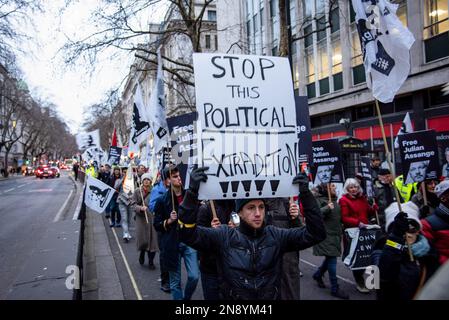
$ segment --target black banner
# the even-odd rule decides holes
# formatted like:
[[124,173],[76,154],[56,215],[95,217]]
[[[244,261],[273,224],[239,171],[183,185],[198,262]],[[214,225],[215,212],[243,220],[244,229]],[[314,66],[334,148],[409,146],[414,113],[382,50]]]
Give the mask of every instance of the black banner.
[[299,159],[299,163],[307,162],[309,165],[312,158],[312,144],[311,125],[310,121],[308,101],[306,96],[295,96],[296,113],[297,121],[297,130],[299,143],[298,146]]
[[345,230],[345,241],[349,242],[345,247],[345,251],[342,258],[343,262],[347,266],[352,270],[364,269],[369,266],[372,265],[371,260],[371,255],[374,245],[376,241],[382,234],[381,228],[376,228],[368,229],[364,228],[360,229],[356,228],[350,228]]
[[337,139],[330,139],[326,140],[321,140],[312,142],[313,152],[313,165],[311,169],[312,176],[314,177],[313,185],[325,184],[333,182],[334,183],[344,183],[344,178],[341,160],[341,154],[340,145]]
[[189,177],[189,173],[196,162],[197,154],[197,137],[196,128],[197,112],[185,114],[175,117],[167,118],[167,122],[170,134],[171,148],[171,157],[173,162],[178,166],[183,183],[186,188],[188,187]]
[[122,151],[122,148],[113,146],[111,146],[109,150],[108,161],[107,161],[111,166],[113,165],[117,165],[120,163],[120,159]]
[[366,195],[370,198],[374,198],[373,182],[371,168],[370,162],[370,158],[366,156],[363,156],[359,159],[361,159],[361,167],[363,179],[363,187],[366,193]]
[[433,130],[426,130],[397,136],[399,140],[399,146],[401,158],[403,174],[405,179],[405,184],[420,182],[426,179],[438,179],[440,170],[439,163],[438,150],[435,131]]

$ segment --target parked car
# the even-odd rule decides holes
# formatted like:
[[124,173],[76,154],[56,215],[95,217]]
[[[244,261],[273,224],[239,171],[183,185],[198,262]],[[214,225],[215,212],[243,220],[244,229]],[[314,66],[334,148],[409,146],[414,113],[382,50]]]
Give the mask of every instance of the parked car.
[[41,178],[39,179],[48,178],[54,178],[56,175],[55,171],[51,169],[48,165],[40,165],[35,171],[36,178]]

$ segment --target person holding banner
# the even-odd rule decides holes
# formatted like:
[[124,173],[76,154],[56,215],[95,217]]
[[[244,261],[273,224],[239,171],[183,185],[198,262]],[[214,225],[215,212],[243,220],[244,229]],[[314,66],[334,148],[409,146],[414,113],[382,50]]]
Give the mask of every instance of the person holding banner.
[[122,181],[122,176],[120,167],[114,167],[113,172],[113,174],[109,182],[109,185],[114,188],[117,192],[115,192],[110,204],[111,218],[111,222],[110,227],[121,227],[121,216],[117,200],[118,200],[118,196],[119,194]]
[[[430,246],[428,241],[420,232],[422,226],[419,217],[419,210],[417,206],[411,202],[401,205],[403,212],[399,212],[396,201],[385,210],[387,235],[377,240],[371,255],[372,262],[379,267],[380,275],[380,283],[377,291],[377,299],[382,301],[403,300],[411,300],[427,280],[431,277],[438,267],[438,256],[435,250]],[[409,255],[407,245],[410,246],[415,261],[411,261]]]
[[[201,204],[198,210],[197,223],[200,226],[207,228],[218,228],[222,225],[231,225],[231,215],[233,211],[236,203],[232,200],[214,200],[213,202],[216,212],[214,215],[212,208],[212,201],[208,201]],[[219,286],[220,282],[218,272],[216,255],[206,252],[198,251],[200,261],[201,281],[204,298],[206,300],[219,300]]]
[[378,212],[379,224],[384,231],[385,221],[385,209],[392,203],[397,201],[396,198],[394,188],[392,184],[393,180],[390,170],[382,168],[378,172],[378,177],[374,184],[374,188],[375,198],[377,204],[379,208]]
[[124,243],[128,243],[132,237],[129,231],[129,224],[131,220],[133,210],[132,205],[133,207],[133,194],[136,187],[131,165],[128,167],[122,168],[124,172],[122,182],[120,186],[120,189],[118,198],[118,202],[121,218],[122,232],[123,230],[122,236]]
[[[343,189],[343,196],[339,199],[339,204],[341,208],[342,221],[345,229],[358,227],[359,228],[365,228],[369,223],[369,218],[375,216],[375,212],[378,208],[377,204],[370,206],[366,197],[363,193],[363,191],[357,180],[349,177],[345,182]],[[362,293],[369,293],[369,291],[365,285],[363,276],[364,270],[353,270],[354,279],[356,280],[357,290]],[[350,245],[344,241],[345,247]]]
[[444,180],[448,180],[449,178],[449,148],[448,146],[445,150],[445,157],[446,163],[443,165],[442,170],[442,177]]
[[136,228],[136,241],[137,249],[140,253],[139,262],[142,266],[145,261],[145,252],[148,256],[148,264],[150,269],[154,271],[155,267],[153,262],[157,251],[159,251],[157,235],[153,225],[153,215],[145,204],[148,203],[152,187],[151,185],[152,181],[152,176],[148,173],[146,173],[141,176],[142,182],[141,188],[135,191],[133,197],[133,205],[135,214]]
[[[176,166],[169,167],[168,175],[171,184],[170,188],[162,197],[157,200],[155,208],[154,228],[161,233],[161,240],[159,244],[160,248],[162,248],[161,253],[164,270],[169,271],[169,276],[170,288],[173,300],[190,300],[196,288],[199,278],[199,268],[198,264],[197,251],[179,240],[177,230],[178,222],[177,215],[179,204],[181,204],[185,195],[185,191],[182,186],[182,182],[179,170]],[[181,259],[184,260],[185,265],[188,276],[184,291],[182,290],[181,281]]]
[[440,200],[440,204],[433,214],[421,221],[423,226],[422,233],[437,250],[440,256],[439,261],[441,265],[445,263],[449,260],[449,180],[445,180],[435,187],[435,192]]
[[[323,262],[316,272],[314,273],[313,278],[318,284],[319,288],[326,288],[322,278],[326,272],[328,272],[331,285],[331,295],[341,299],[349,299],[348,294],[339,288],[337,276],[337,257],[341,256],[341,238],[342,234],[341,217],[341,210],[337,201],[336,186],[333,184],[323,184],[316,187],[315,195],[319,207],[323,216],[324,224],[326,231],[326,239],[313,247],[313,254],[316,256],[324,256],[325,258]],[[331,197],[331,201],[329,201],[329,194]]]
[[[418,184],[418,192],[412,196],[411,201],[417,205],[420,210],[420,218],[423,219],[432,214],[433,214],[436,209],[439,205],[440,201],[435,192],[435,188],[438,184],[439,181],[434,179],[426,179]],[[424,196],[422,188],[422,184],[424,184],[425,191],[426,193],[424,198]]]
[[[309,178],[303,173],[298,174],[293,180],[293,184],[299,184],[299,198],[302,203],[307,224],[304,228],[297,228],[285,229],[265,224],[265,199],[237,199],[235,210],[240,218],[240,225],[234,229],[224,224],[217,229],[200,227],[196,225],[199,204],[198,197],[198,192],[201,182],[206,182],[208,177],[204,172],[209,169],[204,167],[191,171],[189,189],[179,209],[179,236],[182,241],[196,249],[204,252],[215,253],[217,257],[217,264],[220,276],[220,297],[225,300],[277,300],[281,298],[280,290],[282,269],[282,257],[285,252],[302,250],[312,246],[324,240],[326,236],[322,218],[317,204],[309,188]],[[299,212],[290,212],[294,214]]]

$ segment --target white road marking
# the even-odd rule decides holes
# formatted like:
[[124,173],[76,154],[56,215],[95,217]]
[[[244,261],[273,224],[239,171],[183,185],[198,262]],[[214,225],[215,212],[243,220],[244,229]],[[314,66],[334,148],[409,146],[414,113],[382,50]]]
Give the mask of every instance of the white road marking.
[[61,207],[54,219],[53,222],[57,222],[60,218],[65,208],[66,207],[69,200],[73,193],[73,190],[71,190],[66,200]]
[[75,210],[72,220],[78,220],[79,212],[80,212],[83,198],[83,192],[81,192],[77,205],[75,209]]
[[118,246],[126,268],[131,280],[132,285],[136,294],[138,300],[143,300],[139,289],[137,285],[133,275],[123,251],[119,241],[118,237],[114,228],[112,228],[112,231],[114,235],[116,242]]
[[16,189],[15,187],[4,191],[4,193],[7,193]]
[[[355,282],[352,281],[346,278],[342,277],[338,275],[337,274],[337,278],[345,282],[350,284],[355,285]],[[318,268],[318,266],[310,262],[303,259],[300,259],[300,261],[306,264],[315,268]]]
[[52,189],[36,189],[32,190],[27,191],[29,192],[51,192],[54,190]]
[[20,188],[28,184],[24,184],[19,186],[16,188]]

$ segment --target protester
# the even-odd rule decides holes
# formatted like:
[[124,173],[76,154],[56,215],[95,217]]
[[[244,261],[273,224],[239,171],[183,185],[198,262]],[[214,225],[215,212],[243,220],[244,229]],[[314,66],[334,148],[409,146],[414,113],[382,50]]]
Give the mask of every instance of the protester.
[[87,167],[85,172],[86,174],[86,176],[90,176],[96,178],[97,178],[98,175],[96,170],[94,164],[93,160],[90,160],[89,163],[88,167]]
[[[423,219],[432,214],[438,206],[440,202],[439,199],[435,193],[435,188],[438,183],[438,181],[434,179],[427,179],[422,182],[418,183],[418,192],[412,196],[411,201],[417,205],[420,210],[420,218]],[[424,202],[424,198],[421,185],[423,182],[425,186],[427,201],[427,206]]]
[[[159,245],[163,248],[161,252],[164,269],[169,272],[169,276],[170,288],[173,300],[190,300],[196,288],[199,278],[199,268],[198,264],[197,251],[184,243],[178,240],[177,226],[178,224],[177,214],[179,205],[183,200],[186,191],[182,187],[182,183],[179,170],[176,166],[171,166],[167,175],[170,179],[171,187],[172,190],[167,190],[163,197],[158,199],[155,206],[154,228],[162,233],[161,240]],[[181,281],[181,259],[183,259],[188,276],[184,291],[182,290]]]
[[113,172],[113,174],[109,182],[109,185],[117,191],[113,195],[110,203],[111,221],[110,227],[121,227],[121,216],[118,203],[118,196],[119,194],[122,181],[122,177],[120,167],[114,167]]
[[[264,200],[265,205],[266,219],[267,225],[272,225],[281,228],[296,228],[301,227],[301,222],[299,218],[299,208],[297,204],[287,198],[270,198]],[[299,277],[300,279],[299,260],[299,251],[285,252],[282,258],[282,273],[280,290],[281,292],[281,300],[299,300],[300,286]]]
[[[157,200],[163,196],[167,191],[170,185],[169,169],[168,167],[162,170],[160,176],[159,174],[160,181],[156,183],[151,192],[149,204],[150,212],[155,212],[155,207]],[[164,254],[163,253],[164,247],[159,245],[159,262],[161,273],[160,277],[161,285],[160,289],[166,293],[170,293],[169,272],[165,268],[165,264],[163,261]],[[158,239],[158,243],[161,244],[162,231],[157,231]]]
[[[207,181],[207,176],[204,172],[208,168],[199,168],[192,171],[190,175],[190,187],[179,209],[179,236],[182,241],[201,251],[217,254],[217,264],[220,276],[220,298],[227,300],[275,300],[280,299],[282,256],[284,252],[296,251],[305,249],[324,240],[326,236],[322,219],[316,202],[308,187],[309,181],[306,175],[301,172],[292,182],[299,185],[299,198],[303,205],[307,223],[304,228],[297,228],[285,229],[265,224],[265,205],[263,199],[240,199],[236,201],[235,211],[239,213],[240,221],[239,227],[231,228],[225,224],[216,229],[200,227],[196,225],[199,204],[198,197],[199,183]],[[295,214],[299,211],[297,207],[292,208],[291,214]]]
[[[110,186],[111,186],[111,183],[110,182],[112,178],[111,171],[111,167],[109,164],[105,164],[107,165],[102,166],[100,171],[98,175],[98,179],[104,183]],[[111,201],[106,208],[105,211],[105,218],[108,219],[110,218],[111,206]]]
[[435,193],[439,199],[440,203],[433,214],[421,220],[423,226],[422,233],[437,250],[439,254],[439,261],[441,265],[449,260],[449,180],[445,180],[435,187]]
[[377,180],[378,173],[380,169],[381,165],[381,161],[380,157],[377,156],[373,156],[371,159],[371,171],[373,182],[376,178]]
[[[369,217],[375,216],[375,212],[378,208],[377,205],[370,206],[367,199],[363,194],[363,191],[358,182],[352,178],[348,178],[345,183],[343,189],[343,196],[339,199],[339,204],[341,208],[342,221],[345,229],[354,227],[363,228],[369,224]],[[368,293],[369,291],[365,285],[363,276],[364,270],[353,270],[354,279],[356,280],[356,287],[359,292],[364,293]],[[344,241],[345,246],[349,246],[346,240],[345,242]]]
[[152,176],[148,173],[146,173],[141,176],[142,182],[141,188],[135,190],[133,200],[136,224],[136,241],[137,249],[140,253],[139,258],[139,262],[142,266],[145,261],[145,252],[148,256],[148,263],[151,270],[155,270],[154,259],[155,255],[158,250],[158,244],[157,235],[153,225],[153,215],[145,204],[148,203],[151,191]]
[[398,190],[401,197],[401,202],[406,202],[410,201],[412,196],[418,191],[417,187],[417,183],[404,184],[404,179],[403,175],[401,175],[395,178],[395,185]]
[[381,227],[384,231],[385,225],[385,209],[390,206],[390,204],[397,201],[395,192],[394,188],[392,184],[393,178],[389,169],[384,169],[382,168],[378,170],[378,175],[377,179],[374,184],[374,189],[375,199],[377,204],[379,208],[377,212],[377,217],[379,218],[379,222],[376,221]]
[[[124,243],[128,243],[132,237],[130,233],[129,234],[129,229],[130,217],[132,217],[133,207],[132,209],[133,203],[133,194],[131,191],[126,193],[123,187],[123,185],[125,182],[127,174],[127,166],[121,169],[124,171],[122,181],[120,188],[118,199],[118,203],[121,217],[122,236]],[[135,185],[137,183],[134,181]]]
[[[231,219],[231,214],[234,209],[236,203],[232,200],[215,200],[214,205],[216,212],[217,218],[213,218],[213,215],[210,201],[201,204],[198,210],[197,221],[198,226],[201,226],[207,228],[217,228],[221,225],[233,225]],[[213,253],[198,251],[200,262],[201,281],[203,292],[204,300],[219,300],[219,278],[217,266],[217,256]]]
[[[379,267],[380,277],[379,287],[377,290],[377,299],[389,301],[396,300],[411,300],[417,292],[436,270],[438,266],[438,259],[436,251],[432,249],[425,237],[419,233],[421,226],[419,218],[419,209],[414,203],[408,202],[401,205],[403,212],[400,212],[396,201],[385,210],[387,235],[377,240],[371,256],[373,263]],[[410,256],[408,245],[413,257],[413,262]]]
[[[324,256],[325,258],[323,262],[316,272],[314,273],[313,278],[318,284],[319,288],[325,288],[323,277],[327,271],[329,274],[329,279],[331,283],[331,295],[341,299],[349,299],[348,294],[339,288],[337,276],[337,257],[341,256],[341,237],[342,233],[341,216],[341,210],[339,204],[338,206],[335,184],[322,184],[317,187],[315,195],[323,217],[324,224],[326,231],[326,239],[313,247],[313,254],[316,256]],[[331,199],[329,199],[328,186],[329,188]]]

